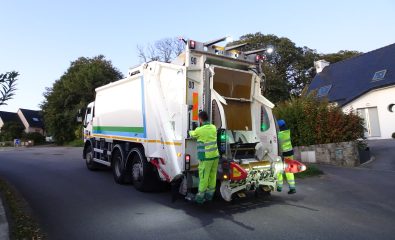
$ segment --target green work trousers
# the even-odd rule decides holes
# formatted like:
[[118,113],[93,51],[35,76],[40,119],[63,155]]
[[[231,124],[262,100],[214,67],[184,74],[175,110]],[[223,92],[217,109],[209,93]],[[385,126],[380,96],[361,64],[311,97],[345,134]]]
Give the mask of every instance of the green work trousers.
[[[295,189],[295,181],[294,174],[292,173],[285,173],[286,179],[288,183],[290,189]],[[279,173],[277,177],[277,187],[281,189],[282,189],[283,185],[283,173]]]
[[[295,189],[295,181],[294,174],[292,173],[285,173],[286,179],[288,183],[290,189]],[[277,177],[277,188],[282,189],[283,185],[283,173],[279,173]],[[285,158],[289,158],[292,159],[295,157],[292,155],[290,156],[285,156]]]
[[201,203],[202,203],[206,200],[210,201],[211,200],[212,200],[215,192],[216,186],[217,174],[218,164],[219,158],[212,160],[204,160],[199,162],[199,168],[198,166],[199,174],[199,184],[198,193],[196,197],[196,202]]

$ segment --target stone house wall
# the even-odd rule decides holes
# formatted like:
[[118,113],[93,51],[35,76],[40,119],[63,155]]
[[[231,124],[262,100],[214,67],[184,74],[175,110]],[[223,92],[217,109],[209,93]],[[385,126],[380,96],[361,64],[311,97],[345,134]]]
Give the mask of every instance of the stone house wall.
[[318,163],[334,165],[341,166],[345,166],[352,167],[360,165],[359,152],[357,142],[339,142],[341,143],[336,143],[322,144],[307,146],[294,147],[294,155],[295,159],[305,163]]

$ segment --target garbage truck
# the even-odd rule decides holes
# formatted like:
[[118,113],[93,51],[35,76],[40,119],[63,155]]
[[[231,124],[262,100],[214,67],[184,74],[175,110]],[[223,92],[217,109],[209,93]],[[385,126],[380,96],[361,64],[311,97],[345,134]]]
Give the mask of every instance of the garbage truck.
[[168,182],[177,187],[177,191],[184,195],[196,191],[199,179],[198,174],[197,142],[188,135],[189,130],[199,127],[198,115],[201,110],[209,113],[210,120],[218,129],[218,146],[220,153],[218,172],[218,192],[226,202],[247,191],[261,191],[268,193],[276,188],[278,173],[283,172],[286,167],[282,160],[278,145],[276,121],[272,113],[273,104],[263,96],[261,91],[265,81],[261,66],[266,49],[244,52],[239,50],[244,44],[225,47],[216,44],[226,39],[221,38],[207,42],[200,42],[192,40],[183,40],[186,44],[185,51],[170,63],[155,61],[143,63],[136,67],[129,69],[127,77],[97,88],[95,100],[87,106],[83,122],[84,128],[84,142],[83,155],[88,169],[94,170],[104,166],[112,167],[114,179],[116,183],[132,183],[139,191],[150,191],[163,182]]

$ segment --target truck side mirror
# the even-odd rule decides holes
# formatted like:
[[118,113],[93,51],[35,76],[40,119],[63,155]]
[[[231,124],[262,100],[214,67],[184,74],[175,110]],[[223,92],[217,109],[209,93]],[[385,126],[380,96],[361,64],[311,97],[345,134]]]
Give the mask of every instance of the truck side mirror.
[[81,112],[82,112],[80,108],[78,111],[78,112],[76,120],[78,123],[82,123],[83,119]]

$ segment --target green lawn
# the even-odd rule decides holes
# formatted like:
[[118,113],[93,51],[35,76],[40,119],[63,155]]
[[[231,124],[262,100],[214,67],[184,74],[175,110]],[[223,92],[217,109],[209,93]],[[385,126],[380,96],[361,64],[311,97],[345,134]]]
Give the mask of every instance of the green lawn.
[[317,176],[324,174],[324,172],[323,171],[319,169],[317,165],[306,165],[307,169],[306,171],[300,173],[296,173],[295,176],[298,178],[303,178]]
[[65,146],[74,147],[83,147],[84,145],[84,141],[81,139],[77,139],[75,140],[74,140],[65,144]]

